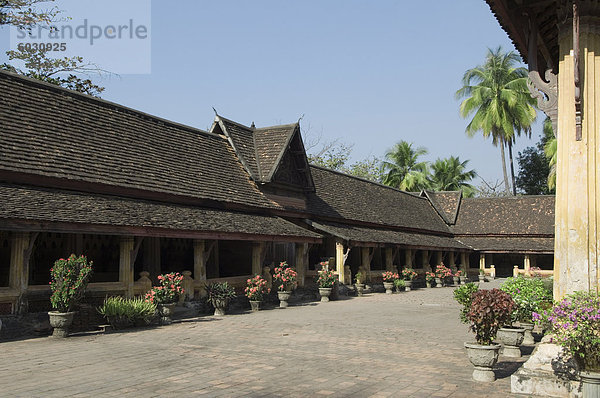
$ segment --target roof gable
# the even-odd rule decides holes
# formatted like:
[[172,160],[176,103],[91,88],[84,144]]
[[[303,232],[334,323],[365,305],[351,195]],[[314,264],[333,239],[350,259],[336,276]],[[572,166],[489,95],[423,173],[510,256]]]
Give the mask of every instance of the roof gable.
[[462,191],[438,191],[440,192],[424,190],[421,195],[427,197],[434,208],[447,224],[451,225],[455,224],[459,209],[462,197]]

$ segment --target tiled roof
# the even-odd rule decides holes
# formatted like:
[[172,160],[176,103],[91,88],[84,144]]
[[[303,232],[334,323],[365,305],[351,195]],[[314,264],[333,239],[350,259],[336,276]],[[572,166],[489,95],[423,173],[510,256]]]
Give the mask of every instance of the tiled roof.
[[268,200],[249,178],[229,144],[223,137],[161,119],[108,102],[5,72],[0,73],[0,171],[9,171],[149,191],[262,207],[277,207],[274,203]]
[[265,182],[269,181],[290,140],[293,133],[298,127],[298,123],[294,124],[284,125],[256,129],[254,133],[256,149],[260,172],[260,179]]
[[313,221],[308,223],[317,230],[340,238],[348,241],[352,244],[370,243],[383,244],[395,244],[407,247],[420,248],[440,248],[463,249],[470,249],[470,248],[449,237],[404,232],[387,229],[359,227],[345,224],[319,221]]
[[307,206],[309,212],[324,217],[331,217],[392,226],[421,231],[429,231],[449,234],[449,229],[442,219],[435,211],[429,201],[425,198],[414,195],[389,187],[358,178],[315,166],[311,166],[311,172],[317,192],[308,195]]
[[551,195],[541,195],[539,196],[528,196],[497,198],[463,198],[460,206],[460,210],[453,231],[456,235],[539,235],[554,236],[554,211],[555,197]]
[[426,191],[423,192],[429,199],[436,211],[437,211],[447,224],[454,224],[456,221],[462,196],[462,191]]
[[461,236],[456,239],[474,250],[491,252],[495,251],[502,252],[513,252],[517,253],[530,252],[539,252],[550,253],[554,251],[554,238],[528,237],[483,237]]
[[194,233],[201,232],[220,233],[220,239],[226,239],[226,234],[238,234],[257,235],[275,240],[282,237],[295,238],[299,240],[312,239],[319,239],[320,235],[278,217],[226,211],[124,198],[113,196],[88,194],[57,190],[9,185],[0,185],[0,225],[4,224],[1,220],[23,220],[39,222],[48,227],[55,223],[73,223],[83,225],[118,227],[142,227],[149,234],[156,228]]
[[253,129],[242,125],[225,118],[218,116],[217,118],[223,125],[225,129],[224,133],[231,141],[231,143],[238,156],[238,157],[252,178],[256,181],[260,181],[260,173],[256,153]]

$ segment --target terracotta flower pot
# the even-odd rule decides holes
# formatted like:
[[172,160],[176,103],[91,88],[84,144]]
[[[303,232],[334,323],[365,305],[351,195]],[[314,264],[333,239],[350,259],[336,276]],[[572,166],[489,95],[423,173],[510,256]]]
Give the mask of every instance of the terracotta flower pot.
[[70,328],[72,324],[75,312],[69,312],[63,313],[55,311],[48,312],[50,324],[54,328],[52,337],[64,338],[68,336]]
[[465,347],[467,351],[468,358],[474,366],[473,377],[474,381],[487,382],[492,382],[496,379],[493,371],[493,367],[497,362],[499,354],[500,345],[496,344],[488,345],[484,345],[465,343]]
[[394,288],[393,282],[383,282],[383,285],[386,291],[384,292],[387,294],[393,294],[393,286]]
[[332,288],[325,288],[319,287],[320,301],[323,302],[329,302],[330,300],[329,298],[332,292]]

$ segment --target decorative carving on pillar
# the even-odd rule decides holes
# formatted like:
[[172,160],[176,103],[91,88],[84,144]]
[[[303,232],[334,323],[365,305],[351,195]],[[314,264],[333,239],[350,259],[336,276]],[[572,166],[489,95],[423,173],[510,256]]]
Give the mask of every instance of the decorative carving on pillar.
[[530,70],[529,73],[528,87],[532,97],[536,99],[538,108],[541,110],[550,118],[555,136],[558,136],[557,124],[558,118],[558,80],[557,75],[553,73],[551,69],[547,69],[545,72],[545,79],[541,78],[540,73],[536,70]]
[[581,105],[580,71],[579,62],[580,58],[579,39],[579,19],[578,0],[573,0],[573,55],[574,66],[575,104],[576,140],[581,142],[582,138],[582,128]]

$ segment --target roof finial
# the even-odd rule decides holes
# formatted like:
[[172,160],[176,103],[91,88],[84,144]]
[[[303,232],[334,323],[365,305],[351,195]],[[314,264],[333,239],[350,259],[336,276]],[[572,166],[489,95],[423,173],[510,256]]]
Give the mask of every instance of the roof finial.
[[256,128],[254,121],[252,121],[251,128],[254,129]]
[[212,108],[216,116],[219,116],[217,111],[213,106]]
[[304,118],[305,114],[303,113],[300,117],[297,122],[298,125],[303,118]]

